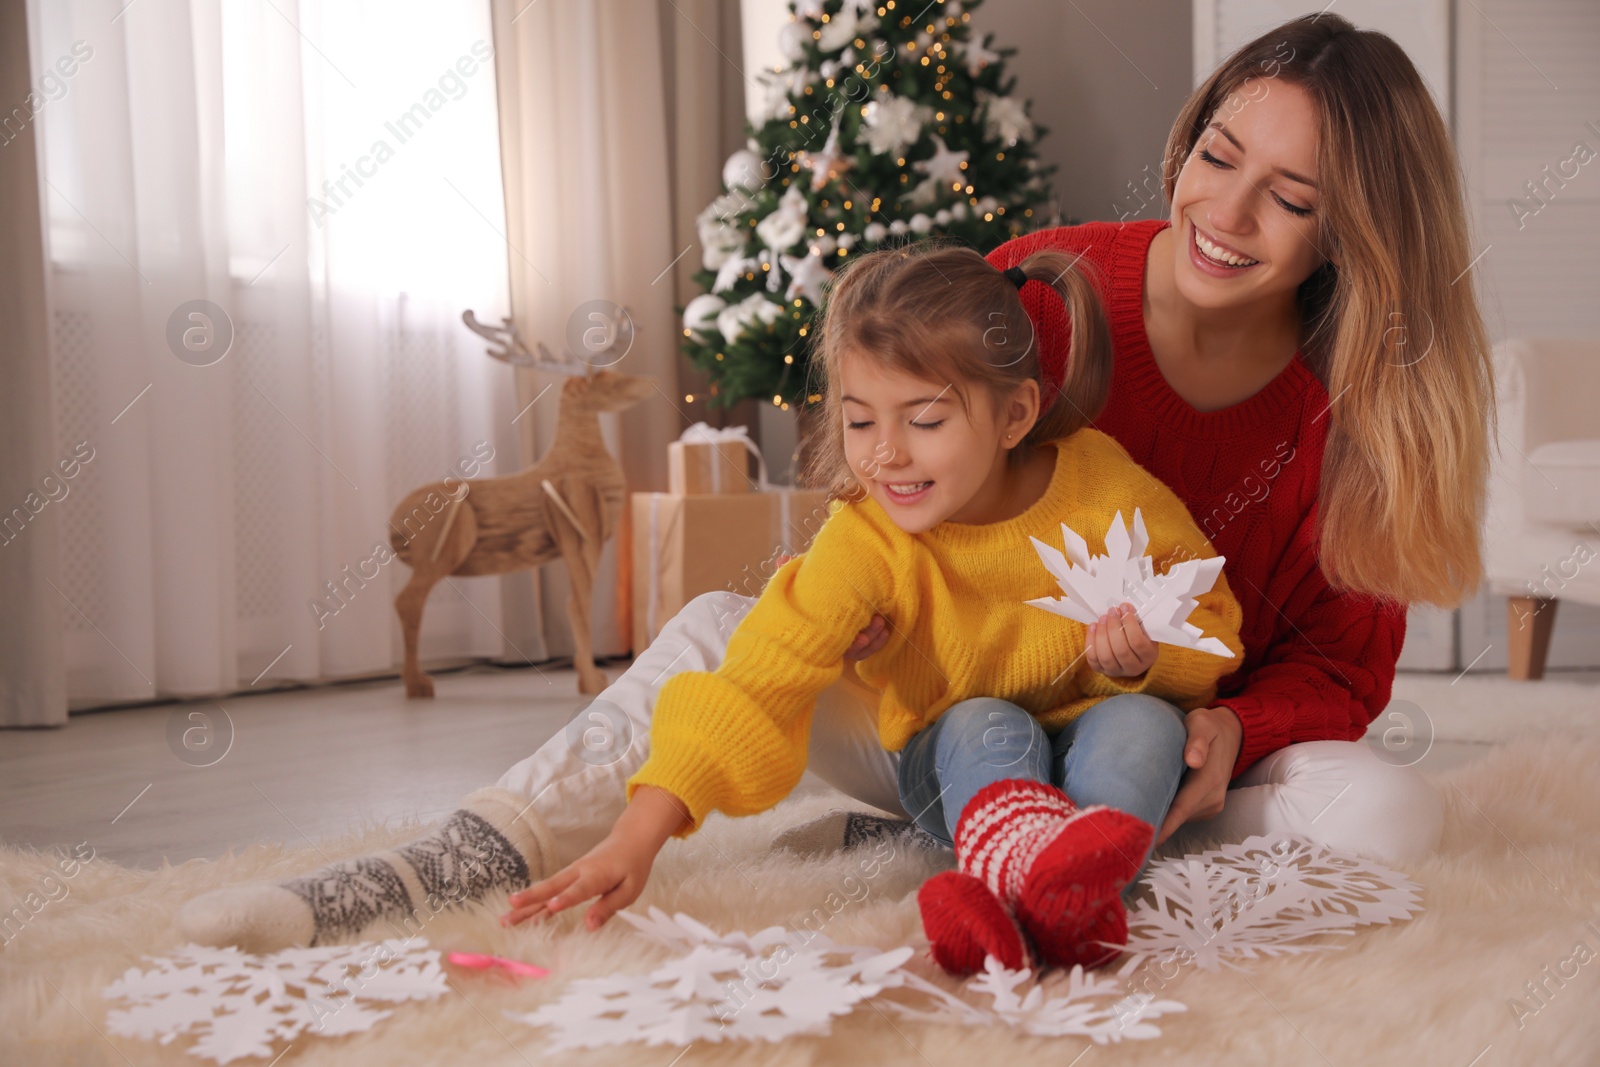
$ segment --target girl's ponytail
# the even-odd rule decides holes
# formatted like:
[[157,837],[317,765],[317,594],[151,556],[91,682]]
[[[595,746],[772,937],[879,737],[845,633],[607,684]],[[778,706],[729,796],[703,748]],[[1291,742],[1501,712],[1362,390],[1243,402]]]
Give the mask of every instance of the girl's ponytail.
[[1093,422],[1103,409],[1108,397],[1113,365],[1113,352],[1109,324],[1099,292],[1077,262],[1083,257],[1052,250],[1040,250],[1026,257],[1018,266],[1028,280],[1052,286],[1064,302],[1071,333],[1070,344],[1063,350],[1048,351],[1038,344],[1038,366],[1042,390],[1041,415],[1025,440],[1031,445],[1066,437]]

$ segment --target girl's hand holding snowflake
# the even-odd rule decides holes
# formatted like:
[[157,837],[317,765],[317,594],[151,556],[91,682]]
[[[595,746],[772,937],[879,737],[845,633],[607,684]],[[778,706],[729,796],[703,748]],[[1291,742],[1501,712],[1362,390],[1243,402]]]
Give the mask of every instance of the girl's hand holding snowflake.
[[1143,673],[1157,661],[1157,644],[1147,634],[1134,607],[1129,604],[1123,604],[1107,613],[1088,627],[1086,634],[1086,659],[1091,669],[1108,677],[1132,677]]

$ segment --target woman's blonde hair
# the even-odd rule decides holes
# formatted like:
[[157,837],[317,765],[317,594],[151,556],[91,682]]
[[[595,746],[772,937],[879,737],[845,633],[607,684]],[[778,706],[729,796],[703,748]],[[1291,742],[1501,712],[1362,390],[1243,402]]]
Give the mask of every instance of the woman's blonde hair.
[[1017,265],[1029,281],[1052,285],[1064,300],[1072,331],[1063,371],[1050,365],[1041,372],[1041,350],[1015,283],[972,248],[937,239],[867,253],[846,264],[832,279],[813,348],[823,377],[822,413],[803,482],[838,496],[856,496],[861,488],[845,457],[839,369],[848,353],[947,387],[969,412],[976,386],[985,400],[997,402],[1031,378],[1041,383],[1040,417],[1010,457],[1014,463],[1039,443],[1066,437],[1094,420],[1105,404],[1111,379],[1112,353],[1108,322],[1098,294],[1072,256],[1053,250],[1036,251]]
[[1393,40],[1379,32],[1358,30],[1340,16],[1324,14],[1294,19],[1238,49],[1188,98],[1169,136],[1163,185],[1170,204],[1180,168],[1220,109],[1250,106],[1239,88],[1250,78],[1293,83],[1306,91],[1321,117],[1317,157],[1319,248],[1329,260],[1300,287],[1304,357],[1325,386],[1331,401],[1319,495],[1321,567],[1333,587],[1389,599],[1454,606],[1475,594],[1482,576],[1480,527],[1485,509],[1494,390],[1489,343],[1468,276],[1472,256],[1458,164],[1445,124],[1413,63]]

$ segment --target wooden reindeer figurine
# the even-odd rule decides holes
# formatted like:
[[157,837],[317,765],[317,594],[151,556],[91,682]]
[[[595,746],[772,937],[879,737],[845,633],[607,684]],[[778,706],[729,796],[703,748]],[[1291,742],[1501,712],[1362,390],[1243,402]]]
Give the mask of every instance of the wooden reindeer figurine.
[[499,328],[480,324],[469,309],[463,317],[468,327],[496,344],[488,354],[505,362],[571,375],[563,384],[554,444],[537,464],[508,477],[432,483],[412,491],[396,508],[390,520],[390,543],[398,556],[412,567],[411,579],[394,601],[406,643],[403,677],[408,697],[433,697],[433,682],[418,663],[418,637],[424,604],[431,588],[444,577],[496,574],[537,567],[559,557],[567,563],[570,579],[568,610],[575,646],[574,660],[581,694],[597,694],[609,683],[593,662],[590,625],[592,586],[603,544],[618,527],[626,492],[623,472],[604,446],[597,413],[625,410],[646,397],[654,387],[649,380],[587,366],[574,359],[556,360],[541,343],[537,357],[527,349],[515,325],[507,319]]

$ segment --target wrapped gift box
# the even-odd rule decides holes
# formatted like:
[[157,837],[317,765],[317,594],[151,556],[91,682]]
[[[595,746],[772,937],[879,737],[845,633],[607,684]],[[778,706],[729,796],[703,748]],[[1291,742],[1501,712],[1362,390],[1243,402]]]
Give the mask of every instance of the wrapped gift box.
[[632,493],[633,603],[633,651],[640,652],[683,605],[701,593],[723,590],[757,596],[774,570],[773,561],[778,554],[803,552],[829,512],[825,492],[776,488],[761,492],[708,494]]
[[[766,472],[760,455],[743,426],[715,429],[704,423],[697,423],[685,430],[680,439],[668,445],[669,492],[680,495],[747,493],[765,488]],[[751,476],[750,461],[753,456],[759,468],[755,479]]]
[[701,443],[677,441],[668,445],[669,490],[676,495],[732,494],[749,492],[756,488],[749,475],[749,456],[743,446],[736,442]]

